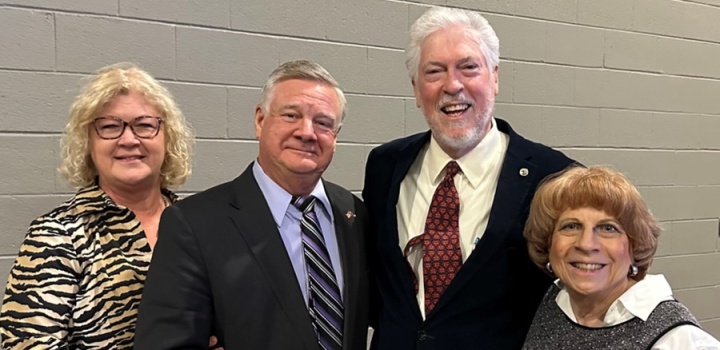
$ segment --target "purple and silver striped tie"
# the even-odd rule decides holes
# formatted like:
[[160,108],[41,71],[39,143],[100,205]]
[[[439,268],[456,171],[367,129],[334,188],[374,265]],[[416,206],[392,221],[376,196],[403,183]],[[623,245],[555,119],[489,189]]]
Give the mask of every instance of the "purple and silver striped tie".
[[302,241],[308,276],[309,294],[309,312],[318,338],[318,342],[322,349],[342,349],[342,342],[344,309],[342,300],[331,261],[326,247],[324,238],[313,210],[317,197],[310,196],[303,202],[301,197],[293,198],[293,203],[303,214],[301,222]]

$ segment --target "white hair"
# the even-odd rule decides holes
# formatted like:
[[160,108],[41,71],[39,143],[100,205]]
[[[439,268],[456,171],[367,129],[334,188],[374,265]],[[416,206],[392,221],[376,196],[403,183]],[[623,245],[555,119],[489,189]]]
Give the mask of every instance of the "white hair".
[[499,40],[494,30],[483,16],[476,12],[467,10],[441,7],[433,7],[427,11],[419,18],[415,21],[410,30],[410,39],[406,52],[406,65],[410,79],[414,82],[418,72],[420,57],[420,47],[426,38],[438,30],[457,26],[465,27],[468,36],[474,39],[479,45],[485,57],[486,63],[492,72],[499,63]]

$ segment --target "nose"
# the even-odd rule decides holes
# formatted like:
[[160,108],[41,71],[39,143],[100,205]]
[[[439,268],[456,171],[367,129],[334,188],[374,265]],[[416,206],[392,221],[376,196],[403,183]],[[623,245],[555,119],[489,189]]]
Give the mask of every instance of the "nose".
[[126,124],[123,131],[118,140],[119,144],[122,145],[134,145],[140,142],[139,141],[138,139],[131,129],[131,126]]
[[585,252],[589,252],[594,251],[598,249],[598,245],[597,236],[593,228],[589,227],[584,229],[580,236],[578,238],[575,245],[577,249]]
[[303,118],[298,122],[298,127],[295,133],[296,137],[304,141],[314,140],[316,136],[315,134],[314,123],[311,118]]
[[455,69],[449,69],[447,74],[445,80],[443,87],[445,92],[450,95],[455,95],[461,92],[463,88],[462,82],[460,80],[460,72]]

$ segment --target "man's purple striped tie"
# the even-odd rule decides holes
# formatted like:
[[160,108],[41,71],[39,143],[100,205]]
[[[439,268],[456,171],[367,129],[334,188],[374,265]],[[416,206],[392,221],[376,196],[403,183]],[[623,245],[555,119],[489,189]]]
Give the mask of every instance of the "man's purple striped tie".
[[302,241],[304,250],[304,255],[307,268],[309,291],[309,312],[318,338],[318,342],[322,349],[342,349],[342,342],[344,311],[344,307],[332,264],[326,247],[324,238],[313,210],[317,199],[312,195],[303,201],[301,197],[293,198],[293,203],[303,214],[301,222]]

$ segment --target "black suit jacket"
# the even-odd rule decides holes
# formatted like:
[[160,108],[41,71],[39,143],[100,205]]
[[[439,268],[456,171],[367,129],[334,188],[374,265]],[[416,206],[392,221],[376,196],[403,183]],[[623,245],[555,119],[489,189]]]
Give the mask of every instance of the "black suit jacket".
[[529,205],[539,181],[573,163],[568,157],[543,145],[529,141],[514,132],[505,121],[496,118],[498,130],[509,135],[509,144],[502,167],[486,231],[477,245],[431,312],[423,321],[413,287],[411,272],[399,246],[396,208],[401,183],[420,151],[430,140],[430,131],[390,142],[373,150],[368,158],[363,196],[370,216],[372,231],[376,236],[377,272],[381,303],[372,345],[376,349],[520,349],[538,304],[551,282],[529,259],[522,232],[528,213]]
[[[225,349],[297,349],[320,350],[298,282],[268,205],[254,177],[250,166],[235,180],[189,197],[166,209],[161,218],[158,240],[148,274],[140,307],[135,343],[135,349],[207,349],[210,335],[217,335]],[[362,350],[366,348],[368,309],[368,273],[365,254],[366,244],[367,214],[361,201],[346,190],[329,182],[323,183],[332,207],[344,278],[344,292],[345,316],[343,349]]]

